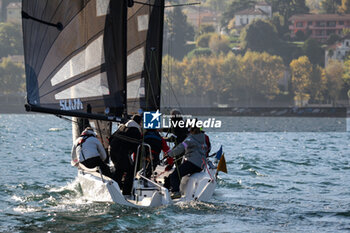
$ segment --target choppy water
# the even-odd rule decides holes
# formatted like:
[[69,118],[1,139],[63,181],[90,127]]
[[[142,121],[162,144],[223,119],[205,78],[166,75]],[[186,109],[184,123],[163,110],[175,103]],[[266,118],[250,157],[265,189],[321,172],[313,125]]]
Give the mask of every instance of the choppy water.
[[43,115],[0,115],[0,232],[7,232],[98,232],[102,231],[111,232],[333,232],[350,231],[350,132],[324,133],[241,133],[220,132],[209,134],[215,151],[221,143],[224,147],[229,173],[221,175],[215,195],[209,203],[192,203],[152,209],[138,209],[126,208],[107,203],[86,201],[82,195],[75,179],[77,170],[70,166],[71,124],[55,117]]

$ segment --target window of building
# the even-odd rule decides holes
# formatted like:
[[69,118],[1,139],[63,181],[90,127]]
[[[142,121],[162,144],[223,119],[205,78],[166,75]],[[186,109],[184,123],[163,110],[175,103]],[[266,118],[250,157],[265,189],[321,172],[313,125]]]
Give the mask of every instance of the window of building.
[[336,25],[336,21],[328,21],[327,24],[328,27],[335,27]]
[[326,22],[324,21],[317,21],[316,24],[316,26],[321,27],[325,27],[326,26]]
[[303,22],[297,22],[296,25],[297,28],[302,28],[303,26]]
[[326,35],[326,30],[316,30],[316,36],[322,36]]
[[308,24],[308,26],[312,26],[313,22],[311,21],[309,21]]
[[327,35],[336,34],[336,30],[327,30]]
[[339,21],[338,24],[340,25],[344,25],[344,21]]
[[240,24],[242,25],[246,24],[244,22],[244,19],[242,18],[240,18]]

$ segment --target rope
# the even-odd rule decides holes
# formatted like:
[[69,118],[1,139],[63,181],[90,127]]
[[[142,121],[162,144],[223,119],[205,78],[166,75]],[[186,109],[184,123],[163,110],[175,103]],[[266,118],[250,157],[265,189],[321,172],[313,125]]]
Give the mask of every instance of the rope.
[[73,121],[73,120],[67,117],[61,116],[63,115],[54,115],[57,117],[64,120],[75,123],[76,124],[80,124],[76,121]]
[[202,158],[203,162],[204,166],[205,164],[205,169],[206,169],[212,181],[214,180],[209,170],[206,162],[204,158]]
[[125,141],[137,144],[139,144],[143,143],[143,139],[142,141],[140,140],[135,139],[127,136],[121,135],[115,134],[117,135],[113,135],[113,137],[121,139]]

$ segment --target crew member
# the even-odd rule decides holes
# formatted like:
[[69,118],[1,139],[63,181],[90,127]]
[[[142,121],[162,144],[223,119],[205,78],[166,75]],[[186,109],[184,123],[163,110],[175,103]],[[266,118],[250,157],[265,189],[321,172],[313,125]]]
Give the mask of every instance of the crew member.
[[[164,140],[156,129],[147,129],[144,135],[144,142],[150,145],[151,147],[151,152],[153,159],[152,157],[153,170],[155,169],[158,164],[159,166],[160,161],[159,156],[161,151],[165,152],[165,153],[169,151],[169,148],[165,140]],[[146,176],[150,178],[152,170],[150,165],[151,163],[149,162],[146,167]],[[147,153],[148,155],[148,150]]]
[[182,177],[188,174],[193,174],[202,171],[205,165],[206,161],[207,146],[206,143],[205,136],[198,127],[194,127],[190,129],[190,135],[180,144],[167,154],[167,155],[171,157],[175,157],[180,155],[184,152],[184,162],[177,168],[174,171],[170,176],[170,184],[172,193],[171,196],[173,199],[182,197],[179,188]]
[[[123,195],[131,195],[132,188],[134,175],[134,163],[131,157],[132,153],[137,153],[137,147],[140,145],[142,136],[141,131],[141,125],[142,119],[140,115],[136,114],[125,125],[121,125],[118,129],[112,136],[110,140],[110,155],[116,169],[116,176],[119,187],[123,190]],[[124,181],[122,183],[122,179],[125,174]]]
[[72,159],[71,164],[74,166],[78,166],[81,162],[85,167],[90,168],[100,167],[102,174],[107,176],[115,180],[115,174],[111,173],[109,166],[105,163],[107,159],[107,155],[105,150],[101,142],[97,139],[96,134],[91,127],[87,127],[82,133],[80,137],[76,139],[73,145],[71,153]]

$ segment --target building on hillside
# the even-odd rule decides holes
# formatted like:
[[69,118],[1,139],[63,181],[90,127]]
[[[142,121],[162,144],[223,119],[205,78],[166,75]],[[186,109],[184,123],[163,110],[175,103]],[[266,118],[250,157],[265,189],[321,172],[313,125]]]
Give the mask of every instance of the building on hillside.
[[21,23],[21,3],[19,2],[14,2],[9,4],[6,9],[7,9],[7,22],[17,23]]
[[185,14],[187,15],[188,24],[189,23],[196,28],[203,24],[212,25],[218,31],[219,31],[221,14],[215,12],[208,9],[202,8],[196,7],[198,8],[189,8],[185,10]]
[[267,19],[272,17],[272,7],[266,3],[264,2],[260,2],[256,4],[254,8],[251,8],[240,11],[235,14],[235,28],[239,29],[239,28],[243,27],[248,24],[249,24],[256,19]]
[[344,37],[339,41],[332,45],[328,46],[325,52],[325,66],[327,66],[330,60],[337,60],[343,62],[350,54],[350,35],[348,35]]
[[292,37],[295,37],[298,31],[302,31],[304,34],[309,36],[322,42],[326,41],[330,35],[334,34],[341,35],[344,28],[350,28],[350,14],[303,14],[297,15],[292,16],[289,20],[291,24],[289,27]]

